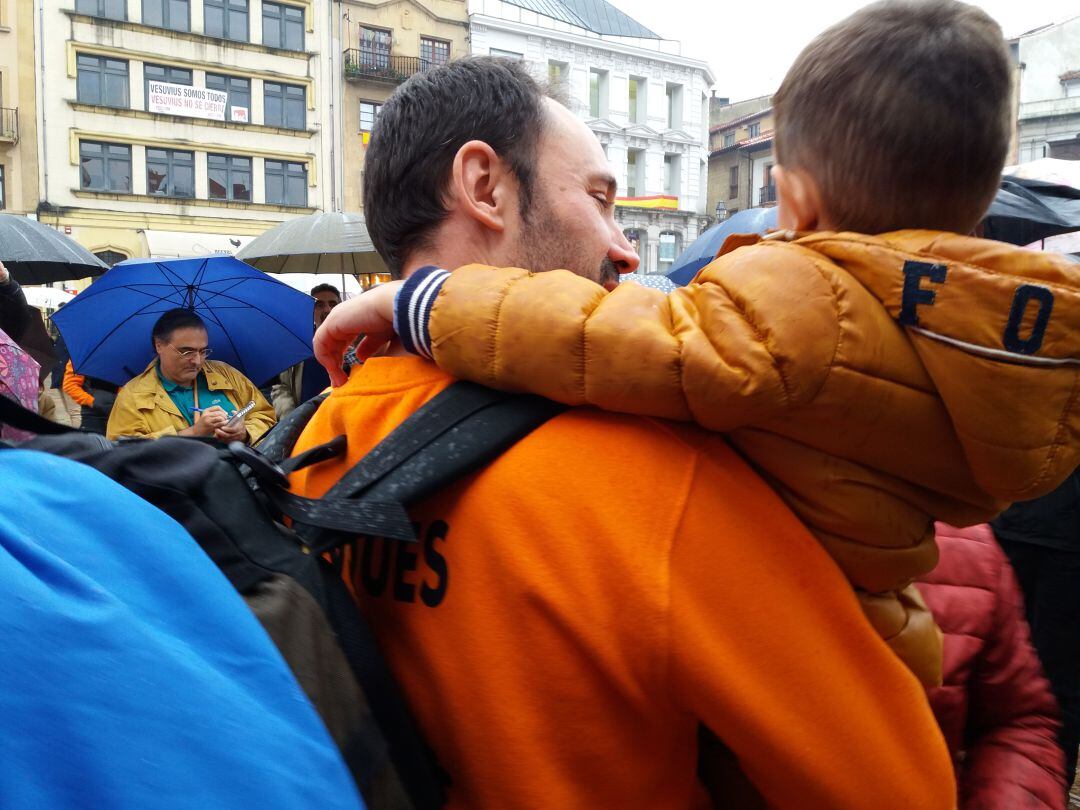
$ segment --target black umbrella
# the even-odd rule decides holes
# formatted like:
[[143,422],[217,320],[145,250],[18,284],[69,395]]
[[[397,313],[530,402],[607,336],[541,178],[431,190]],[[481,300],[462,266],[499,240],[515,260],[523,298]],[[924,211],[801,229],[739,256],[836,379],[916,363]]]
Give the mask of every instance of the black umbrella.
[[1017,245],[1026,245],[1054,235],[1080,230],[1080,189],[1045,182],[1014,177],[1005,177],[984,221],[984,235],[988,238]]
[[20,284],[39,284],[97,276],[109,268],[94,255],[70,238],[55,229],[23,216],[11,214],[0,214],[0,259]]

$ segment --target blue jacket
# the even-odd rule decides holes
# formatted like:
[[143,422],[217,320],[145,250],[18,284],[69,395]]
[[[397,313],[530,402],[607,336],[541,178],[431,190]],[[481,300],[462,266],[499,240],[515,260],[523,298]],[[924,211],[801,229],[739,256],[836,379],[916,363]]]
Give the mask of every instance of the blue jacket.
[[4,808],[184,808],[362,808],[362,803],[333,742],[269,638],[234,589],[185,531],[169,517],[90,467],[34,451],[0,450],[4,505],[0,512],[0,802]]

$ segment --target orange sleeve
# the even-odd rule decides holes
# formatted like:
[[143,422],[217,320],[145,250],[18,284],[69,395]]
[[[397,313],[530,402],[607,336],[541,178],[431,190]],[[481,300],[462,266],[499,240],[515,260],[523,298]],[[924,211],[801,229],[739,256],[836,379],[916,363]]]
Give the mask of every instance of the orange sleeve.
[[[710,430],[725,431],[757,423],[810,401],[820,389],[832,363],[840,334],[834,290],[809,259],[796,250],[763,252],[756,247],[726,255],[704,269],[695,283],[668,294],[630,282],[607,294],[598,284],[563,270],[533,274],[521,269],[473,265],[454,270],[443,284],[431,311],[429,328],[435,362],[451,375],[505,390],[526,391],[572,405],[591,404],[612,411],[694,421]],[[762,256],[777,259],[762,271]]]
[[956,790],[949,753],[921,686],[872,629],[838,568],[789,512],[763,493],[760,504],[745,503],[736,511],[718,493],[746,488],[746,480],[736,481],[740,468],[719,466],[702,452],[670,554],[669,667],[673,699],[712,730],[729,747],[770,806],[829,809],[882,807],[955,808]]
[[75,374],[72,363],[69,359],[66,365],[62,385],[62,390],[74,401],[78,404],[85,407],[92,407],[94,403],[94,398],[83,387],[85,379],[83,375]]

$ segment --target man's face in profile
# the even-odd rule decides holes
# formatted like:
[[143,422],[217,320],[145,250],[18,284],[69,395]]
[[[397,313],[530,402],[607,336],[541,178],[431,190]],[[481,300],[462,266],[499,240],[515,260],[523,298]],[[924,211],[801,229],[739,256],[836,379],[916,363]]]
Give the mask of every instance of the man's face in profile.
[[618,284],[618,273],[636,270],[639,259],[614,219],[615,180],[603,151],[594,134],[565,108],[551,100],[545,100],[546,125],[537,144],[532,201],[521,222],[513,264],[539,272],[557,269],[567,269],[611,289]]

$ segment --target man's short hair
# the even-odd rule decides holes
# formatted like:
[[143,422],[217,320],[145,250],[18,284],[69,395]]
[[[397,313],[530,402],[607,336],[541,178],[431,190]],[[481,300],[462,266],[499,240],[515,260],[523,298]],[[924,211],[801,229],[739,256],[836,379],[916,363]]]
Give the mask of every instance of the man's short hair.
[[366,153],[363,188],[365,222],[374,245],[396,279],[404,264],[415,251],[430,244],[431,235],[447,214],[444,197],[458,148],[472,140],[485,141],[508,165],[521,185],[519,204],[523,213],[528,209],[533,188],[536,147],[544,124],[543,98],[547,94],[519,60],[472,56],[413,75],[383,104]]
[[310,294],[314,298],[318,293],[327,292],[333,293],[337,297],[340,302],[341,298],[341,293],[336,287],[328,283],[321,283],[311,289]]
[[176,329],[189,328],[198,328],[206,331],[206,325],[202,318],[193,310],[185,308],[177,308],[164,312],[154,325],[152,331],[152,345],[156,346],[157,341],[168,343]]
[[952,0],[886,0],[867,6],[820,34],[796,59],[774,98],[777,158],[782,167],[803,169],[818,182],[824,209],[836,229],[874,234],[908,227],[968,232],[981,220],[999,184],[1010,136],[1011,64],[999,25],[981,9]]

